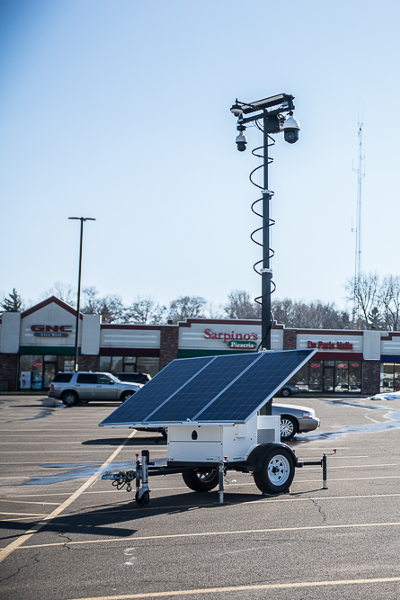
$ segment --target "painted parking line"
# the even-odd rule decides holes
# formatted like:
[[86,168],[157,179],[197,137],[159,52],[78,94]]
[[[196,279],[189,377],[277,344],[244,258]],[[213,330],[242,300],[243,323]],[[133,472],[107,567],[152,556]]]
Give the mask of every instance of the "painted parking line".
[[156,592],[132,594],[127,594],[107,596],[102,596],[79,598],[79,600],[130,600],[152,598],[165,598],[175,596],[205,595],[244,592],[250,592],[260,590],[289,590],[310,588],[323,587],[334,587],[354,585],[368,585],[386,583],[396,583],[400,581],[400,577],[389,577],[387,578],[376,578],[364,579],[316,581],[286,583],[278,584],[261,584],[219,587],[171,591],[167,592]]
[[268,533],[269,534],[287,532],[309,532],[335,530],[342,529],[346,530],[367,528],[400,527],[400,522],[382,522],[380,523],[342,524],[338,525],[325,525],[273,528],[255,529],[231,531],[193,532],[189,533],[168,534],[148,536],[144,536],[110,539],[79,541],[57,542],[53,543],[22,546],[21,550],[36,548],[52,547],[57,546],[66,546],[92,544],[99,544],[121,542],[126,543],[128,540],[133,542],[146,541],[155,541],[175,539],[226,536],[233,536]]
[[26,513],[6,512],[0,512],[0,515],[7,516],[11,516],[25,518],[37,517],[41,518],[46,517],[46,514],[30,513]]
[[[30,451],[29,454],[41,454],[39,455],[46,454],[63,454],[78,453],[83,454],[85,451],[89,453],[103,452],[104,453],[110,450],[109,448],[97,449],[86,446],[81,448],[77,450],[71,450],[67,449],[61,450],[44,450]],[[21,451],[1,451],[0,456],[8,454],[13,454],[11,455],[20,454],[26,454],[26,450]],[[125,446],[126,441],[121,445]]]
[[118,447],[92,476],[69,497],[50,514],[37,523],[27,532],[15,540],[3,549],[0,552],[0,563],[2,561],[40,530],[50,521],[55,518],[73,503],[85,490],[91,486],[104,471],[105,469],[114,459],[124,447],[127,442],[137,433],[134,429],[126,439],[123,444]]

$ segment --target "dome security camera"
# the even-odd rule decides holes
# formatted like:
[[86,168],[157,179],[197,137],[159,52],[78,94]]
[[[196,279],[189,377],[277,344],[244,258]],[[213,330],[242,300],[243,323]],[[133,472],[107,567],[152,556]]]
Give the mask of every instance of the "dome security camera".
[[285,141],[291,144],[298,142],[299,136],[300,126],[298,122],[294,119],[291,114],[285,121],[283,125],[283,129],[284,137]]
[[237,99],[234,105],[232,106],[230,110],[233,115],[237,117],[241,116],[243,114],[243,110]]
[[236,141],[238,151],[242,152],[246,150],[247,140],[247,139],[243,132],[245,131],[246,127],[240,124],[237,128],[238,132],[239,130],[239,134],[236,138],[235,143]]

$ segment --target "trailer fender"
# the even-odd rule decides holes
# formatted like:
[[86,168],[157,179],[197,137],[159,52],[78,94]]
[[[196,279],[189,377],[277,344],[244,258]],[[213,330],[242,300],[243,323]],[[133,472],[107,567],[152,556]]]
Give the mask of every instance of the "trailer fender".
[[256,446],[251,450],[248,457],[246,462],[249,471],[256,472],[260,471],[265,457],[272,451],[276,449],[281,449],[283,448],[290,453],[293,458],[295,466],[297,466],[298,459],[294,451],[287,445],[283,443],[264,443]]

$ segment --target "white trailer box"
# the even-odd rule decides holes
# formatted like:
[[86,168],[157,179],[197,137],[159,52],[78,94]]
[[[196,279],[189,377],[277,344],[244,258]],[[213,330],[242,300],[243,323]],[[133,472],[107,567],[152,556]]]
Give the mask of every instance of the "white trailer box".
[[230,462],[240,462],[246,460],[252,448],[261,443],[276,443],[280,441],[280,416],[260,416],[254,415],[246,424],[214,425],[198,423],[184,423],[168,427],[168,439],[167,458],[168,462],[185,463]]

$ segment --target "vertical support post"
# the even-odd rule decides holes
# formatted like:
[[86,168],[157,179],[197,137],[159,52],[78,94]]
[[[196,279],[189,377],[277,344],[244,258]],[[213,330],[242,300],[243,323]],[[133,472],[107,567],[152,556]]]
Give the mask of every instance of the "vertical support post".
[[323,477],[323,488],[321,489],[328,489],[327,480],[327,455],[325,452],[322,459]]
[[148,475],[149,455],[149,451],[147,450],[142,450],[142,492],[148,491]]
[[136,494],[138,494],[140,488],[141,476],[141,471],[140,467],[141,467],[139,458],[139,454],[136,454]]
[[80,218],[81,223],[80,232],[80,241],[79,264],[78,280],[77,303],[76,325],[75,338],[75,343],[74,366],[74,370],[78,372],[78,350],[79,330],[80,308],[81,281],[82,261],[83,235],[83,229],[84,219]]
[[271,319],[271,279],[272,275],[270,267],[270,259],[269,255],[270,241],[269,213],[270,195],[268,185],[268,118],[266,110],[263,119],[263,141],[264,163],[263,168],[264,170],[262,199],[263,209],[263,244],[262,299],[262,347],[268,350],[271,350],[271,330],[272,326]]
[[223,485],[224,469],[224,463],[222,459],[219,464],[219,472],[218,470],[219,478],[219,504],[223,504],[224,502],[224,489]]

